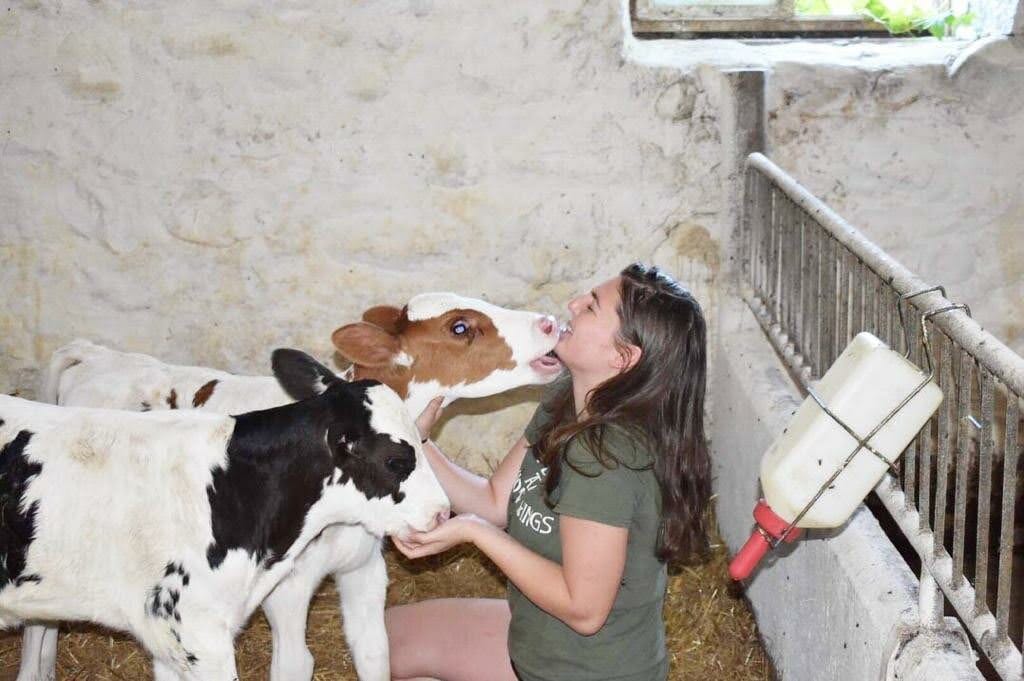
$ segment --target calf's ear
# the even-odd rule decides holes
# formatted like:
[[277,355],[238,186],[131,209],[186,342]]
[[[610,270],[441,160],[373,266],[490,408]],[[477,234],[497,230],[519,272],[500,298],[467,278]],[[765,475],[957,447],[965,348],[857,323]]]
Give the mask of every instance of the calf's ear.
[[357,365],[369,367],[381,367],[390,365],[401,351],[401,343],[398,337],[377,325],[369,322],[359,322],[343,326],[335,330],[332,335],[332,342],[339,353]]
[[328,368],[306,353],[294,349],[281,348],[272,351],[272,367],[274,375],[285,392],[295,400],[303,400],[320,394],[333,384],[342,380]]
[[405,309],[387,305],[381,305],[369,308],[363,312],[362,321],[375,325],[391,334],[398,334],[405,314]]
[[326,437],[329,443],[333,446],[333,450],[336,456],[340,458],[346,458],[355,454],[355,449],[360,436],[358,432],[353,429],[346,424],[336,423],[332,423],[328,428]]

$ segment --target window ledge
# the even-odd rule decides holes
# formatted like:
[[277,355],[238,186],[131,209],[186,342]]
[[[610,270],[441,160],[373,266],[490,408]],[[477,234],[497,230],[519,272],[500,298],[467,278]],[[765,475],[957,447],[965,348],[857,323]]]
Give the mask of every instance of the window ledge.
[[943,66],[950,71],[983,44],[1007,40],[1003,38],[972,40],[921,38],[879,38],[875,37],[819,39],[725,39],[721,38],[641,39],[633,35],[630,0],[621,0],[620,13],[624,38],[622,47],[624,60],[644,66],[673,68],[691,72],[703,66],[721,69],[770,68],[775,65],[789,63],[812,65],[845,66],[867,70],[922,66]]
[[647,66],[675,68],[690,71],[702,66],[722,69],[769,68],[777,64],[790,63],[813,65],[846,66],[869,70],[917,66],[943,66],[949,69],[964,50],[976,41],[926,38],[902,38],[770,39],[745,40],[710,38],[662,39],[637,39],[627,27],[623,49],[627,61]]

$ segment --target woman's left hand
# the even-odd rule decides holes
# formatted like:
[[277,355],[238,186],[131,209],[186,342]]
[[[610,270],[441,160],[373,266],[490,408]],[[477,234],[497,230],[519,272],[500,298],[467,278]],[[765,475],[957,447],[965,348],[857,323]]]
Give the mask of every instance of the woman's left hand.
[[472,541],[474,532],[491,524],[473,514],[466,513],[458,515],[440,524],[429,532],[411,532],[403,538],[392,536],[392,540],[398,550],[409,558],[419,558],[437,554],[459,544]]

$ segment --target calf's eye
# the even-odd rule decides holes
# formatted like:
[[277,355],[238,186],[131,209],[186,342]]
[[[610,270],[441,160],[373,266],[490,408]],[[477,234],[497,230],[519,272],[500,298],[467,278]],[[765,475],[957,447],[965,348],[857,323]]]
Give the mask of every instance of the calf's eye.
[[411,460],[403,457],[390,457],[385,460],[385,465],[388,470],[398,475],[409,475],[415,467],[415,460]]
[[466,322],[462,320],[457,320],[451,327],[451,332],[456,335],[460,336],[466,334],[469,330],[469,326]]

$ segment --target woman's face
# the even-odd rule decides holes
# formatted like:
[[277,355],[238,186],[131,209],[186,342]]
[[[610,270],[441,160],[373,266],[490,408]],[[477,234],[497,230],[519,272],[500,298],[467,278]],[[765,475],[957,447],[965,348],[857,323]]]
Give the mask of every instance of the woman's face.
[[555,353],[573,374],[589,375],[602,380],[620,372],[626,364],[615,343],[620,327],[620,320],[618,310],[620,303],[620,276],[606,281],[589,291],[575,297],[568,304],[570,318],[562,330],[561,336],[555,348]]

